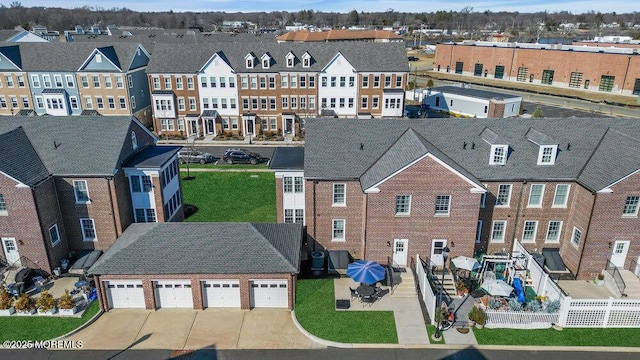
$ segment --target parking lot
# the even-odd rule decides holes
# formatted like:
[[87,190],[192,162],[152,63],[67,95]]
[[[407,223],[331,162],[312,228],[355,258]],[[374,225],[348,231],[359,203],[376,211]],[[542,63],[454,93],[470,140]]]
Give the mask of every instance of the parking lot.
[[533,115],[533,114],[539,106],[542,113],[542,116],[548,118],[567,118],[572,117],[583,118],[606,117],[611,117],[611,115],[605,114],[598,112],[594,112],[562,107],[554,106],[547,105],[524,101],[523,104],[523,114],[528,114]]

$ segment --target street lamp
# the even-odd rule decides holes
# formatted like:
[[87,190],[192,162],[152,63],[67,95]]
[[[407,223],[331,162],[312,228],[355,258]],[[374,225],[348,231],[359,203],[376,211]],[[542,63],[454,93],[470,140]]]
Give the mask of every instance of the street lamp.
[[436,331],[434,335],[434,339],[439,340],[441,336],[442,316],[443,315],[441,309],[443,301],[444,283],[445,274],[446,268],[446,262],[448,258],[450,250],[446,245],[442,250],[443,262],[442,278],[439,297],[438,307],[436,315],[437,315],[438,319],[436,326]]

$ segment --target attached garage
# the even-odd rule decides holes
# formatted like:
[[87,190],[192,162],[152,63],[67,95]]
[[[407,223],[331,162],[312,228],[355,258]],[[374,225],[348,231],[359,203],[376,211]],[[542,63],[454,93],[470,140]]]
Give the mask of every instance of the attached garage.
[[154,285],[156,304],[156,308],[193,308],[193,298],[191,286],[191,282],[187,280],[164,280],[160,281],[155,281]]
[[128,280],[114,280],[105,282],[105,285],[109,308],[145,308],[145,302],[142,281]]
[[288,285],[287,280],[255,280],[250,282],[251,294],[250,292],[251,300],[251,307],[260,308],[289,308],[288,293]]
[[241,308],[241,299],[239,281],[237,280],[208,280],[202,282],[203,292],[204,307],[232,307]]

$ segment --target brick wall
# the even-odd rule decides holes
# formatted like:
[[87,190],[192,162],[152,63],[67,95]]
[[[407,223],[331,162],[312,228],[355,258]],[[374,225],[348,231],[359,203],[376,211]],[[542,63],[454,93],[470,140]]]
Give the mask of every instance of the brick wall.
[[[43,232],[43,239],[42,243],[43,249],[48,256],[41,260],[39,264],[41,268],[51,273],[52,269],[60,265],[60,259],[68,257],[69,250],[65,228],[57,197],[55,186],[55,182],[53,178],[49,179],[37,186],[34,191],[34,195],[36,199],[37,211],[39,219],[39,225]],[[57,224],[60,242],[52,246],[49,230],[55,224]]]
[[505,111],[505,105],[504,101],[496,101],[495,99],[491,99],[489,102],[487,118],[500,118],[504,117]]
[[154,289],[153,282],[159,280],[190,280],[193,298],[194,309],[203,309],[203,290],[201,282],[207,280],[219,280],[230,279],[239,280],[241,300],[241,309],[251,309],[250,284],[250,280],[288,280],[289,300],[289,309],[293,309],[294,306],[295,282],[298,276],[289,274],[190,274],[168,275],[164,274],[162,275],[103,275],[98,277],[99,288],[101,292],[99,297],[101,310],[109,311],[107,301],[106,288],[103,282],[111,280],[142,280],[146,308],[152,310],[157,308]]
[[[380,193],[367,195],[366,223],[366,258],[386,263],[386,259],[393,256],[393,249],[387,243],[393,244],[393,239],[408,239],[408,256],[412,258],[416,254],[431,257],[432,239],[448,239],[452,257],[461,255],[473,256],[477,217],[477,210],[481,195],[470,193],[471,185],[436,161],[428,157],[423,159],[379,186]],[[411,195],[411,208],[409,216],[395,216],[396,195]],[[435,204],[437,195],[451,195],[450,214],[446,216],[435,215]],[[451,246],[452,241],[456,246]]]

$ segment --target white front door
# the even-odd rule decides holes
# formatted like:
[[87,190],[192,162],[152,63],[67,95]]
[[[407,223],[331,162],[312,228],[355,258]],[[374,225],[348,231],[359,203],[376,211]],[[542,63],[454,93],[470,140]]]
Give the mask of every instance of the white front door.
[[109,281],[105,282],[107,293],[109,308],[145,308],[145,304],[144,293],[141,281],[131,280],[124,280],[120,281]]
[[6,260],[9,265],[13,265],[19,267],[21,266],[20,256],[18,251],[16,242],[15,238],[2,238],[2,242]]
[[235,307],[239,308],[241,305],[240,289],[238,280],[212,280],[203,282],[203,289],[204,307]]
[[193,308],[193,300],[191,286],[191,282],[187,280],[168,280],[166,281],[157,281],[154,283],[156,299],[156,308]]
[[634,271],[635,275],[640,277],[640,256],[638,256],[638,258],[636,262],[636,265]]
[[408,243],[408,239],[394,239],[393,248],[393,263],[403,267],[407,265],[407,255],[408,251],[407,247]]
[[445,239],[433,239],[432,242],[431,257],[431,261],[434,265],[438,266],[442,266],[444,265],[444,261],[442,253],[443,249],[445,248],[447,244],[447,240]]
[[611,260],[612,264],[619,268],[624,268],[625,263],[627,254],[629,249],[630,241],[628,240],[618,240],[614,242],[612,250]]
[[281,308],[288,308],[288,291],[287,280],[255,280],[250,282],[251,290],[251,307],[254,308],[264,307]]

